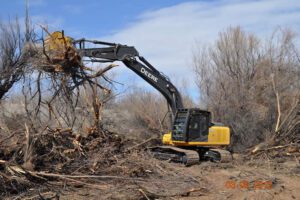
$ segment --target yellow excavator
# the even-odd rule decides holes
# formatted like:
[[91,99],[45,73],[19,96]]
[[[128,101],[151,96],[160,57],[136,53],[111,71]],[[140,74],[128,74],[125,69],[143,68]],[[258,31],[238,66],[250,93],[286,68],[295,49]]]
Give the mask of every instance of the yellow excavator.
[[126,66],[151,85],[161,93],[166,99],[172,113],[171,128],[167,133],[163,134],[162,141],[163,145],[149,148],[155,158],[183,163],[187,166],[198,163],[202,160],[208,160],[216,162],[227,162],[231,160],[231,153],[218,147],[227,146],[230,144],[230,129],[222,124],[212,122],[211,112],[197,108],[185,108],[183,104],[181,96],[177,88],[173,85],[168,77],[159,71],[147,61],[144,57],[140,56],[137,50],[132,46],[100,41],[83,39],[75,40],[69,37],[64,36],[63,32],[54,32],[46,40],[46,47],[50,50],[56,49],[62,44],[74,47],[81,58],[85,57],[90,59],[90,61],[103,63],[121,61]]

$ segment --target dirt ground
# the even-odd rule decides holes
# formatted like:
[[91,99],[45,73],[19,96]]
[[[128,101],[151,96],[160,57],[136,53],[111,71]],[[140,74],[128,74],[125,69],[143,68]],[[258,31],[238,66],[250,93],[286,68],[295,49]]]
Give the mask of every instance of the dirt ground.
[[[64,191],[59,198],[64,200],[71,199],[147,199],[180,199],[184,200],[209,199],[241,199],[245,200],[249,199],[253,200],[270,199],[300,199],[300,168],[298,162],[290,161],[283,163],[275,163],[263,161],[256,161],[240,164],[236,162],[230,164],[205,162],[189,167],[185,167],[179,164],[169,163],[165,161],[160,161],[152,160],[156,163],[155,165],[173,175],[169,177],[170,181],[149,178],[141,184],[136,185],[131,183],[114,184],[102,189],[80,188],[78,190]],[[178,180],[178,177],[187,177],[187,180]],[[194,183],[188,184],[184,181],[190,181]]]

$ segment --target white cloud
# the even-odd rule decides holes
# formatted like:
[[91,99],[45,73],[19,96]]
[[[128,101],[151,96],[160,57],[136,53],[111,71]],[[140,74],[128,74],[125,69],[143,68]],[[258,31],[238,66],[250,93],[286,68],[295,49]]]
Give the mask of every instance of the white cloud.
[[293,28],[295,30],[299,30],[300,26],[300,0],[275,0],[253,1],[224,1],[189,2],[145,13],[140,16],[125,29],[117,31],[115,34],[102,38],[103,40],[117,42],[124,44],[133,45],[137,48],[141,55],[145,57],[162,72],[175,78],[182,77],[192,82],[193,72],[191,68],[192,62],[192,48],[195,41],[199,41],[204,44],[213,42],[217,37],[219,32],[224,30],[229,26],[234,26],[239,25],[245,30],[253,32],[263,37],[269,34],[278,26],[285,26]]

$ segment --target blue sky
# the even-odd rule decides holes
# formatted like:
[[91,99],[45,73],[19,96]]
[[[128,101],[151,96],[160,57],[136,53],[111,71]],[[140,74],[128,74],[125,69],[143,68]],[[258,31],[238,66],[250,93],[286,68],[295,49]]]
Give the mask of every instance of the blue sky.
[[[287,27],[297,32],[300,30],[300,0],[208,0],[204,1],[180,0],[97,0],[29,0],[30,14],[35,24],[47,24],[51,31],[64,29],[66,34],[74,38],[82,38],[97,39],[131,45],[135,46],[141,54],[160,70],[171,77],[175,85],[180,85],[181,80],[185,79],[189,84],[190,92],[196,99],[197,91],[193,78],[192,63],[192,53],[195,46],[212,44],[217,38],[220,31],[224,31],[230,26],[240,26],[245,30],[256,34],[263,39],[268,36],[278,27]],[[25,0],[1,0],[0,19],[7,20],[8,16],[13,17],[17,15],[24,18]],[[124,67],[119,67],[115,71],[118,75],[116,79],[124,83],[126,88],[136,84],[142,87],[148,87],[146,83],[134,74]]]
[[[154,11],[164,7],[168,7],[174,5],[186,2],[188,2],[183,0],[131,0],[129,1],[123,0],[46,0],[28,0],[30,9],[30,14],[36,23],[45,23],[49,24],[49,28],[63,28],[66,32],[70,32],[74,37],[78,36],[79,37],[85,36],[86,37],[100,37],[115,33],[119,30],[127,26],[139,18],[142,13]],[[0,19],[6,19],[8,16],[12,17],[19,16],[20,18],[24,16],[25,12],[25,4],[26,0],[2,0],[0,10]]]

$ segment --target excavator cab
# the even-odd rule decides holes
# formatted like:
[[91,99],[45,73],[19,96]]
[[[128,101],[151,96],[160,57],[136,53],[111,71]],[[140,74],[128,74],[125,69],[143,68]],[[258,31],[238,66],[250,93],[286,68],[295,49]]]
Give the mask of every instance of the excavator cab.
[[208,132],[210,124],[210,113],[206,111],[199,110],[199,109],[194,108],[192,109],[180,109],[177,111],[173,125],[172,136],[172,140],[175,141],[194,142],[198,141],[202,141],[203,142],[208,140]]
[[230,141],[230,131],[228,127],[223,126],[219,125],[215,125],[211,120],[211,112],[207,111],[196,108],[192,108],[188,109],[178,109],[174,118],[173,126],[171,131],[163,136],[163,143],[168,145],[181,146],[201,146],[224,145],[229,145]]

